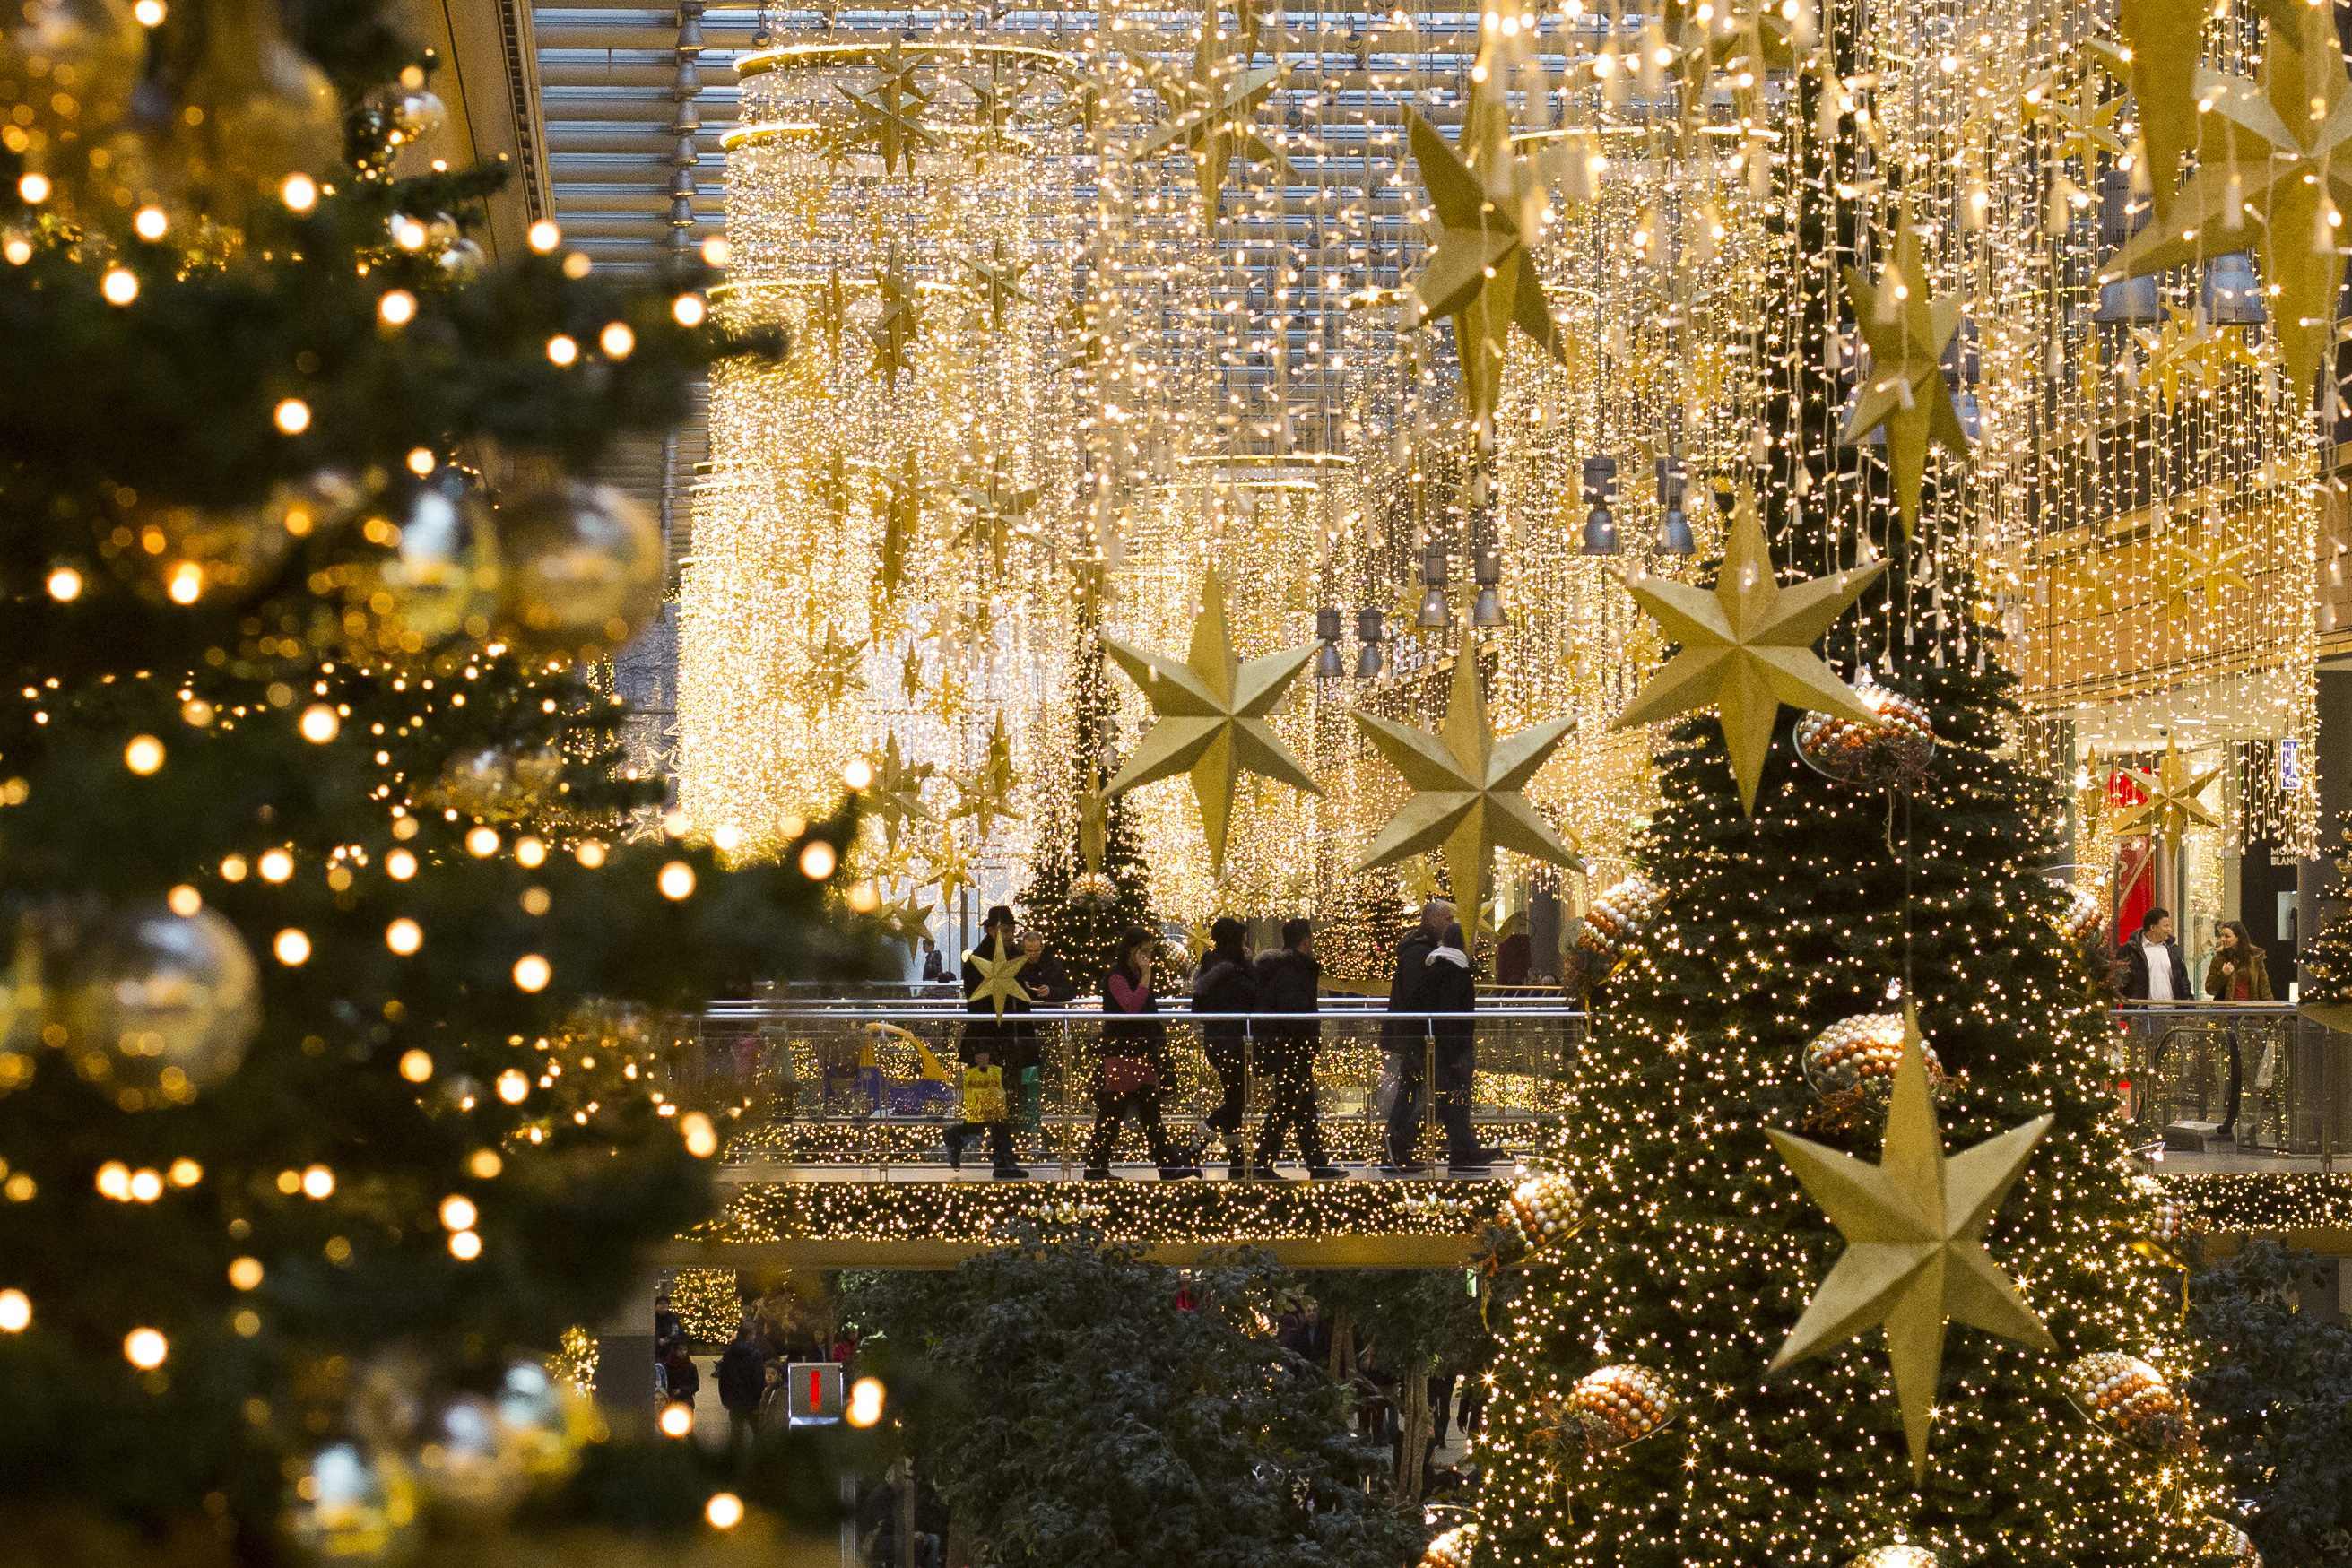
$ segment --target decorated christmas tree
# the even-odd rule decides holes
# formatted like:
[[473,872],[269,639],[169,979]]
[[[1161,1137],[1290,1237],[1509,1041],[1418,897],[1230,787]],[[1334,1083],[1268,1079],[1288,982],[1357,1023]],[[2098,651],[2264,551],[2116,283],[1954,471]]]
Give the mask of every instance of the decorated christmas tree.
[[[2339,906],[2332,911],[2325,911],[2317,933],[2297,952],[2295,972],[2300,984],[2301,1011],[2329,1029],[2352,1031],[2352,907]],[[2339,847],[2332,858],[2334,886],[2339,896],[2352,886],[2352,829],[2340,834]]]
[[677,1091],[669,1010],[804,966],[854,972],[865,946],[821,910],[847,824],[822,824],[777,864],[730,873],[622,765],[618,706],[584,673],[656,610],[666,567],[658,528],[633,500],[565,477],[619,432],[676,416],[688,370],[709,357],[697,273],[651,293],[605,285],[546,227],[516,266],[492,270],[463,232],[499,172],[402,172],[401,151],[441,112],[424,71],[357,0],[305,8],[314,30],[289,36],[271,0],[163,5],[32,0],[0,20],[0,100],[9,105],[0,286],[0,1532],[12,1562],[541,1562],[549,1516],[706,1530],[743,1518],[680,1444],[600,1442],[601,1420],[541,1370],[570,1325],[609,1316],[639,1255],[701,1214],[719,1129]]
[[1098,612],[1078,618],[1070,665],[1069,714],[1071,789],[1069,808],[1049,814],[1041,826],[1030,878],[1017,897],[1018,913],[1025,926],[1036,930],[1066,966],[1073,984],[1083,993],[1098,985],[1115,957],[1118,936],[1129,927],[1154,929],[1147,873],[1139,853],[1131,811],[1124,798],[1108,796],[1103,786],[1118,771],[1113,750],[1115,713],[1101,641]]
[[[2005,748],[2013,683],[1984,630],[1965,614],[1937,614],[1904,528],[1926,444],[1957,431],[1938,361],[1958,313],[1935,297],[1895,199],[1866,211],[1853,120],[1821,136],[1813,73],[1788,117],[1793,320],[1759,329],[1758,349],[1778,371],[1757,503],[1701,585],[1635,587],[1678,649],[1626,714],[1635,723],[1683,714],[1662,757],[1664,801],[1633,856],[1660,899],[1577,1061],[1555,1186],[1529,1204],[1496,1378],[1476,1562],[1534,1564],[2011,1564],[2050,1568],[2194,1562],[2212,1536],[2215,1492],[2184,1436],[2164,1291],[2130,1245],[2146,1219],[2119,1132],[2104,1019],[2058,927],[2069,897],[2042,875],[2051,801]],[[1843,390],[1817,357],[1842,321],[1868,340],[1867,383],[1842,440],[1833,412]],[[1872,424],[1882,425],[1889,470],[1862,469],[1857,453]],[[1864,527],[1822,502],[1870,493]],[[1865,657],[1879,663],[1877,692],[1851,688]],[[1874,266],[1853,265],[1865,227],[1880,236]],[[1944,594],[1967,596],[1956,562],[1941,562]]]

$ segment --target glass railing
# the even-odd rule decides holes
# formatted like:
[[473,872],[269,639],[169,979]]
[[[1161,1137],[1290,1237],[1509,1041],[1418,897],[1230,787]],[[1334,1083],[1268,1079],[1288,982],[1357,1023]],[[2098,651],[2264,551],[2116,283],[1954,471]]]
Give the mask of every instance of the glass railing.
[[[890,1167],[943,1162],[943,1130],[960,1117],[963,1048],[984,1038],[1003,1070],[1018,1155],[1024,1164],[1083,1165],[1095,1121],[1106,1033],[1134,1020],[1105,1015],[1090,1001],[996,1018],[970,1012],[953,988],[940,988],[937,998],[909,999],[787,994],[711,1006],[672,1068],[680,1091],[699,1102],[740,1104],[728,1154],[737,1163]],[[1391,1014],[1369,998],[1331,997],[1317,1015],[1209,1015],[1176,1009],[1148,1016],[1165,1031],[1159,1110],[1177,1145],[1223,1166],[1224,1144],[1204,1123],[1226,1095],[1211,1046],[1241,1081],[1244,1145],[1253,1147],[1274,1102],[1277,1070],[1299,1032],[1314,1034],[1313,1086],[1328,1156],[1344,1166],[1386,1159],[1389,1125],[1402,1097],[1423,1158],[1443,1163],[1449,1152],[1439,1122],[1444,1106],[1425,1086],[1454,1082],[1441,1061],[1465,1034],[1472,1043],[1466,1113],[1479,1144],[1517,1153],[1540,1145],[1564,1112],[1569,1071],[1587,1022],[1581,1010],[1497,996],[1469,1015]],[[1142,1133],[1123,1124],[1112,1158],[1121,1164],[1147,1159]],[[971,1152],[986,1166],[986,1139],[973,1138]],[[1283,1157],[1299,1158],[1295,1138]]]
[[2115,1059],[2136,1134],[2153,1151],[2316,1159],[2329,1169],[2341,1141],[2352,1078],[2341,1058],[2352,1039],[2305,1019],[2287,1002],[2131,1003],[2115,1009],[2118,1030]]

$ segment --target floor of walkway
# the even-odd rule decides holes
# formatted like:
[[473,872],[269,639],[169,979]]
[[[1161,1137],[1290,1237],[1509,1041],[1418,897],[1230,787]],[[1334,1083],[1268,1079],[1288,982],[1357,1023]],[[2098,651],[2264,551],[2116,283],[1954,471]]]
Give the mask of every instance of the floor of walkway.
[[[967,1160],[960,1171],[939,1162],[872,1165],[789,1163],[758,1160],[730,1163],[719,1169],[718,1177],[723,1183],[744,1186],[775,1183],[988,1183],[995,1180],[986,1155]],[[1341,1162],[1347,1180],[1509,1179],[1519,1172],[1516,1160],[1500,1162],[1482,1171],[1454,1173],[1442,1160],[1409,1176],[1382,1172],[1376,1165]],[[1033,1160],[1024,1166],[1032,1181],[1082,1181],[1082,1166]],[[1116,1179],[1146,1182],[1160,1181],[1156,1166],[1143,1163],[1113,1165]],[[1222,1161],[1203,1166],[1202,1180],[1221,1183],[1231,1180]],[[1284,1164],[1278,1170],[1284,1181],[1304,1183],[1304,1167]]]

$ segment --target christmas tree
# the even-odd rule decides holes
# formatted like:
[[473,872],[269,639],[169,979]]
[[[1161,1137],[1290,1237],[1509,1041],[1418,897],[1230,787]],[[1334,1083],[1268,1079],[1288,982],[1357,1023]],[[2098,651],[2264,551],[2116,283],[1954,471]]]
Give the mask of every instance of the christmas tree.
[[[1734,546],[1722,573],[1853,568],[1883,551],[1884,576],[1838,591],[1856,601],[1822,644],[1850,678],[1860,650],[1885,660],[1879,680],[1922,709],[1935,734],[1933,757],[1908,777],[1841,779],[1834,749],[1811,768],[1796,753],[1798,712],[1735,690],[1673,729],[1662,759],[1664,801],[1633,857],[1662,903],[1574,1065],[1572,1109],[1555,1159],[1581,1202],[1582,1230],[1538,1252],[1504,1317],[1475,1560],[1489,1563],[2148,1565],[2197,1560],[2214,1493],[2168,1424],[2121,1412],[2096,1425],[2069,1397],[2078,1358],[2105,1354],[2170,1364],[2163,1293],[2128,1245],[2144,1222],[2116,1120],[2104,1019],[2056,926],[2068,897],[2042,876],[2051,801],[2003,747],[2014,682],[1975,622],[1932,614],[1885,474],[1863,474],[1832,424],[1840,387],[1818,362],[1850,292],[1827,259],[1855,259],[1863,175],[1851,116],[1821,139],[1814,73],[1788,113],[1793,319],[1758,329],[1762,362],[1782,366],[1767,421],[1772,458],[1759,485],[1770,562]],[[1981,1183],[1984,1251],[1969,1262],[1932,1243],[1895,1258],[1895,1232],[1843,1234],[1814,1192],[1887,1191],[1946,1214],[1962,1153],[2044,1116],[2052,1120],[2012,1188]],[[1868,542],[1823,501],[1872,491]],[[1930,1107],[1923,1056],[1903,1054],[1907,1007],[1942,1079]],[[1931,348],[1912,402],[1924,419],[1943,389]],[[1849,733],[1889,741],[1891,705]],[[1761,775],[1748,810],[1734,761],[1752,759]],[[1964,1166],[2020,1157],[2030,1130]],[[1769,1134],[1799,1134],[1832,1152],[1783,1151]],[[1832,65],[1850,9],[1827,6]],[[1906,1438],[1928,1431],[1925,1474],[1916,1477]],[[1927,309],[1926,274],[1905,266],[1914,305]],[[1910,372],[1874,343],[1880,378]],[[1993,1274],[2015,1280],[2025,1322]],[[1866,1262],[1892,1271],[1852,1290]],[[1811,1356],[1774,1364],[1788,1340]],[[1891,200],[1880,232],[1902,232]]]
[[[2324,917],[2315,935],[2296,954],[2296,974],[2300,983],[2301,1012],[2327,1028],[2339,1030],[2352,1030],[2352,910],[2340,909]],[[2335,886],[2339,892],[2352,886],[2352,829],[2340,833],[2340,847],[2331,858]]]
[[1069,680],[1069,755],[1073,781],[1070,809],[1050,814],[1041,825],[1030,878],[1017,897],[1024,925],[1042,935],[1049,952],[1060,956],[1082,994],[1097,986],[1114,960],[1118,936],[1129,928],[1157,930],[1150,902],[1148,875],[1141,860],[1129,808],[1123,797],[1108,797],[1103,786],[1118,769],[1113,753],[1114,707],[1101,642],[1098,610],[1082,609],[1076,629]]
[[284,35],[273,0],[131,7],[110,0],[31,0],[0,24],[6,214],[0,215],[0,1527],[12,1554],[72,1562],[539,1561],[530,1499],[579,1526],[608,1514],[699,1530],[713,1490],[681,1444],[594,1445],[596,1420],[540,1370],[570,1324],[604,1319],[634,1277],[638,1251],[699,1217],[719,1129],[677,1091],[667,1011],[804,966],[854,973],[866,944],[821,911],[848,823],[821,824],[779,864],[730,873],[622,765],[617,706],[584,673],[653,614],[666,571],[659,529],[634,501],[563,477],[620,432],[677,416],[688,371],[711,356],[697,276],[649,293],[605,285],[544,228],[517,266],[491,270],[464,233],[498,171],[402,172],[400,150],[440,112],[425,72],[359,0],[306,7],[310,32]]

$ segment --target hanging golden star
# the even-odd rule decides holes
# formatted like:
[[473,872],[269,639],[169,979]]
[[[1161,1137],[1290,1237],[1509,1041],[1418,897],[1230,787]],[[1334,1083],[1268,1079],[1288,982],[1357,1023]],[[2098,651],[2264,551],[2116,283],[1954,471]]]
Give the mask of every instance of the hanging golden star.
[[877,508],[882,527],[876,559],[875,597],[877,612],[893,605],[903,581],[910,550],[919,537],[927,486],[923,481],[912,447],[903,453],[898,473],[881,475],[883,492]]
[[929,934],[929,906],[919,898],[919,890],[910,890],[904,897],[883,904],[877,912],[877,919],[887,934],[911,950]]
[[2200,108],[2199,77],[2205,26],[2212,13],[2208,0],[2117,0],[2117,25],[2128,48],[2123,72],[2136,104],[2141,147],[2158,225],[2168,225],[2182,155],[2195,143]]
[[841,339],[848,320],[847,298],[839,267],[836,263],[830,269],[826,282],[819,288],[810,309],[811,322],[826,340],[830,362],[837,366],[841,358]]
[[1276,737],[1267,718],[1291,683],[1313,660],[1317,648],[1312,643],[1241,663],[1232,649],[1223,584],[1213,570],[1206,575],[1185,663],[1148,653],[1105,634],[1104,649],[1141,692],[1159,717],[1107,790],[1112,796],[1179,773],[1190,772],[1214,873],[1221,876],[1236,779],[1244,772],[1260,774],[1317,795],[1323,792],[1305,767]]
[[912,372],[912,351],[925,314],[915,289],[906,275],[896,245],[891,247],[881,284],[881,306],[876,327],[867,330],[874,350],[870,372],[883,376],[887,388],[894,392],[899,374]]
[[1679,650],[1649,681],[1614,724],[1627,729],[1713,705],[1717,709],[1745,811],[1751,813],[1780,706],[1816,709],[1864,723],[1876,723],[1875,716],[1812,650],[1829,627],[1884,570],[1884,562],[1783,587],[1775,576],[1751,489],[1741,486],[1717,581],[1707,590],[1651,577],[1628,580],[1628,590]]
[[950,815],[956,820],[973,819],[980,839],[985,840],[999,819],[1020,820],[1011,809],[1011,800],[1019,784],[1002,709],[998,709],[982,759],[969,776],[958,780],[959,801]]
[[1754,0],[1746,4],[1703,4],[1698,0],[1667,0],[1661,11],[1661,28],[1675,54],[1674,68],[1680,86],[1681,118],[1686,129],[1697,120],[1708,82],[1719,69],[1730,75],[1736,110],[1743,120],[1753,121],[1768,74],[1790,71],[1811,41],[1807,26],[1771,0]]
[[1883,427],[1894,492],[1906,536],[1915,532],[1927,446],[1932,440],[1960,458],[1967,456],[1969,443],[1940,361],[1959,329],[1960,308],[1957,299],[1931,299],[1922,246],[1906,216],[1900,218],[1887,261],[1874,287],[1853,267],[1843,273],[1857,324],[1869,350],[1868,374],[1841,438],[1853,444],[1874,428]]
[[2046,1114],[1948,1157],[1928,1087],[1915,1009],[1906,1007],[1904,1052],[1895,1076],[1881,1157],[1875,1164],[1776,1129],[1767,1135],[1809,1194],[1848,1243],[1770,1364],[1772,1372],[1832,1349],[1882,1323],[1916,1479],[1923,1476],[1948,1320],[2047,1350],[2056,1343],[1982,1245],[1984,1229],[2055,1117]]
[[2224,769],[2219,765],[2200,774],[2189,775],[2174,744],[2169,740],[2157,772],[2127,768],[2123,771],[2146,795],[2141,804],[2126,808],[2113,829],[2119,837],[2143,832],[2160,834],[2177,857],[2186,829],[2192,824],[2219,828],[2218,819],[2200,799]]
[[1427,266],[1412,285],[1414,326],[1444,314],[1452,318],[1465,404],[1477,425],[1489,424],[1499,400],[1507,350],[1514,323],[1556,360],[1565,360],[1563,342],[1549,310],[1532,251],[1546,204],[1542,179],[1531,164],[1513,152],[1506,67],[1498,36],[1490,34],[1480,44],[1474,86],[1465,103],[1459,152],[1412,110],[1406,110],[1412,153],[1439,228]]
[[970,861],[951,826],[943,831],[940,847],[931,858],[928,869],[928,883],[940,888],[941,908],[953,907],[961,891],[976,886]]
[[995,572],[1003,573],[1015,526],[1034,512],[1043,496],[1040,486],[1022,486],[1013,476],[1008,458],[1000,453],[984,463],[985,475],[979,484],[959,485],[952,493],[968,514],[968,524],[958,534],[955,542],[982,553]]
[[2099,102],[2094,84],[2087,77],[2080,83],[2075,99],[2071,102],[2058,95],[2053,85],[2036,106],[2038,117],[2053,126],[2053,155],[2059,159],[2075,157],[2086,180],[2095,175],[2100,159],[2120,157],[2127,149],[2116,126],[2125,104],[2121,97]]
[[1258,131],[1255,117],[1284,76],[1283,68],[1246,68],[1257,51],[1259,28],[1254,0],[1242,0],[1235,9],[1240,25],[1236,49],[1226,51],[1218,0],[1205,0],[1191,76],[1179,75],[1156,62],[1129,34],[1113,35],[1116,43],[1166,105],[1169,116],[1137,145],[1133,155],[1139,160],[1154,157],[1181,143],[1192,156],[1205,227],[1216,225],[1218,198],[1236,152],[1255,158],[1287,178],[1292,167],[1283,153]]
[[1443,854],[1456,904],[1475,917],[1482,905],[1487,867],[1498,847],[1580,871],[1584,862],[1535,811],[1524,791],[1530,779],[1568,736],[1573,717],[1552,718],[1499,741],[1494,733],[1476,671],[1475,650],[1466,647],[1458,654],[1444,726],[1435,736],[1359,709],[1352,715],[1371,743],[1402,776],[1413,793],[1381,831],[1355,868],[1359,874],[1434,849]]
[[2102,274],[2102,279],[2142,276],[2232,251],[2252,249],[2260,255],[2271,325],[2293,387],[2306,395],[2335,331],[2335,302],[2345,267],[2327,214],[2352,210],[2352,99],[2331,6],[2292,6],[2284,28],[2276,7],[2266,10],[2265,44],[2259,77],[2251,80],[2201,70],[2197,77],[2198,107],[2210,106],[2194,116],[2196,167],[2166,219],[2134,235]]
[[935,148],[936,139],[920,117],[930,105],[932,95],[923,90],[916,78],[921,61],[906,57],[901,39],[893,38],[887,52],[877,62],[877,77],[864,94],[846,88],[837,89],[850,103],[855,124],[843,144],[855,148],[862,145],[880,157],[885,175],[901,167],[910,175],[916,152]]
[[975,292],[986,305],[993,329],[1001,333],[1004,329],[1006,314],[1015,302],[1031,302],[1034,297],[1019,286],[1034,263],[1016,261],[1000,237],[984,258],[965,257],[961,264],[976,279]]
[[936,773],[936,766],[929,762],[910,764],[905,759],[895,730],[888,733],[882,754],[872,763],[873,779],[863,799],[864,809],[883,826],[886,848],[895,854],[902,830],[916,822],[929,820],[933,814],[922,800],[923,788]]
[[1027,1005],[1032,998],[1016,977],[1029,959],[1025,951],[1006,957],[1003,936],[992,937],[993,957],[980,948],[965,953],[963,961],[973,968],[979,981],[967,995],[967,1002],[990,1002],[997,1018],[1002,1019],[1008,1001]]
[[2168,411],[2177,406],[2185,382],[2211,392],[2224,383],[2231,365],[2260,370],[2263,361],[2241,330],[2219,326],[2206,319],[2200,309],[2165,302],[2168,319],[2154,332],[2134,334],[2147,355],[2147,376],[2154,379]]

